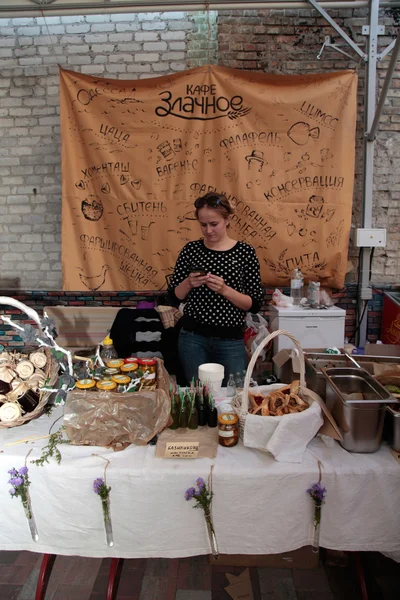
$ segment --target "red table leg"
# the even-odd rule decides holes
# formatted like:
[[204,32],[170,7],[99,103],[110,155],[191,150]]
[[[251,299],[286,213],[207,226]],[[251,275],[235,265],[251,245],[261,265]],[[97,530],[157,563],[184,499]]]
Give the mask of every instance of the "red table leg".
[[368,595],[366,583],[364,573],[364,571],[361,559],[360,554],[359,552],[353,552],[356,568],[358,578],[360,587],[362,600],[368,600]]
[[36,590],[35,600],[44,600],[47,584],[48,579],[50,575],[54,562],[56,555],[52,554],[44,554],[42,561],[38,580]]
[[120,564],[123,559],[117,558],[113,558],[111,562],[108,581],[107,592],[106,600],[113,600],[115,588],[115,582],[118,570]]

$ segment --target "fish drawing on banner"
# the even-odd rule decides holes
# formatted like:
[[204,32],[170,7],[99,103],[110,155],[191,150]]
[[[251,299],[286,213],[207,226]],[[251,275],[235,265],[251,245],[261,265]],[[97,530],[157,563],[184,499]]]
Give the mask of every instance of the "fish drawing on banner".
[[320,127],[315,127],[311,128],[309,124],[305,122],[297,122],[288,130],[287,135],[295,144],[300,145],[306,145],[310,138],[315,140],[320,138]]

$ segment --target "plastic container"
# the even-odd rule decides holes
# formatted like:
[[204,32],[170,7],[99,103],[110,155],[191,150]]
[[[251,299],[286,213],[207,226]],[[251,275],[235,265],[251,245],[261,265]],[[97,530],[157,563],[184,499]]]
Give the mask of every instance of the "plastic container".
[[295,268],[292,274],[291,283],[291,296],[293,299],[293,305],[299,305],[301,300],[303,297],[304,277],[300,269]]
[[103,341],[102,343],[102,347],[100,351],[100,356],[103,361],[103,362],[107,363],[109,360],[113,359],[118,358],[118,355],[114,347],[112,339],[108,336],[106,336]]

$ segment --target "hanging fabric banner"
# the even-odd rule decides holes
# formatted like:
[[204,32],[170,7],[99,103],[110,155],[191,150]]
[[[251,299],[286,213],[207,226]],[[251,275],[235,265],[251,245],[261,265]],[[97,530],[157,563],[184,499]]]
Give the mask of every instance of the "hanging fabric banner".
[[253,244],[259,256],[263,285],[287,285],[293,268],[300,267],[305,276],[330,287],[342,287],[345,277],[352,208],[354,173],[357,75],[352,71],[305,75],[273,75],[209,66],[159,78],[129,81],[104,79],[64,70],[60,72],[63,195],[62,202],[62,244],[63,286],[65,290],[114,290],[157,291],[166,289],[178,254],[185,242],[201,237],[193,206],[194,199],[210,191],[222,192],[236,203],[236,213],[232,220],[231,236]]

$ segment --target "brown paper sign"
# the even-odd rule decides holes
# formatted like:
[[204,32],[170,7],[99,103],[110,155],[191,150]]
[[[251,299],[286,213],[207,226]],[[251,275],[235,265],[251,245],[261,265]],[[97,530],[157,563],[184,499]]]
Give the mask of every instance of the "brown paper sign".
[[61,70],[60,93],[62,143],[62,252],[63,284],[64,290],[166,290],[178,254],[185,243],[202,237],[193,206],[194,199],[210,191],[224,192],[237,206],[230,227],[232,237],[253,244],[260,261],[263,285],[287,285],[294,267],[300,267],[306,276],[320,280],[323,286],[343,287],[346,270],[352,207],[354,175],[357,75],[353,70],[299,75],[274,75],[244,71],[211,65],[167,76],[140,80],[115,80]]
[[164,458],[169,458],[190,459],[197,458],[199,453],[199,442],[170,442],[166,444],[165,454],[164,452]]

